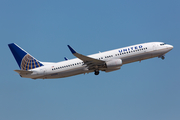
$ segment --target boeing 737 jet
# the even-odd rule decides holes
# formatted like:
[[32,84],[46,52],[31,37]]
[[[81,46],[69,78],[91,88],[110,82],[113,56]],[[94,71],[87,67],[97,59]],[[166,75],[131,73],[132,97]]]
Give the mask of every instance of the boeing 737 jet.
[[98,75],[100,70],[101,71],[109,72],[113,71],[118,70],[122,67],[121,66],[126,64],[151,58],[158,57],[163,59],[166,57],[164,57],[166,53],[173,49],[173,46],[171,45],[166,44],[162,42],[150,42],[148,43],[144,43],[130,46],[108,51],[86,56],[79,53],[75,51],[72,47],[68,45],[68,47],[73,55],[78,58],[73,59],[69,59],[65,57],[65,61],[60,62],[56,63],[48,62],[43,62],[39,61],[16,44],[14,43],[8,44],[9,47],[20,69],[21,70],[13,70],[18,73],[19,73],[20,76],[25,78],[40,79],[44,79],[61,78],[82,74],[93,72],[94,72],[95,75]]

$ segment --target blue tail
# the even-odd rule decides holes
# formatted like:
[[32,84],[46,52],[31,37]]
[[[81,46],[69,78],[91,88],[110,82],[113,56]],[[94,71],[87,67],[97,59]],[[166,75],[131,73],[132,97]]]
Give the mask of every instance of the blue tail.
[[14,43],[10,43],[12,44],[8,44],[9,47],[11,51],[19,66],[21,70],[28,70],[36,68],[43,66],[43,64],[37,60],[32,56],[25,51],[17,45]]

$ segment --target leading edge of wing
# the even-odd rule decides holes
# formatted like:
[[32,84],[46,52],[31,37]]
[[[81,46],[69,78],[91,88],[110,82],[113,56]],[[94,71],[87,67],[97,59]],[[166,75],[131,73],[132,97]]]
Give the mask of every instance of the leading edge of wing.
[[96,64],[100,64],[104,63],[104,61],[93,58],[77,53],[70,45],[67,45],[70,50],[74,56],[75,56],[83,61],[84,63],[89,62]]

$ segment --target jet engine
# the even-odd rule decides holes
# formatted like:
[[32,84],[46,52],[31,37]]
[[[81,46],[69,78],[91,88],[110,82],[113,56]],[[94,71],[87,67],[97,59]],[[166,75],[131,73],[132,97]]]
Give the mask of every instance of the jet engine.
[[120,59],[113,59],[115,60],[107,61],[106,64],[107,69],[104,71],[109,72],[114,71],[120,69],[120,68],[122,65],[122,60]]
[[114,68],[122,66],[122,60],[120,59],[114,59],[110,61],[107,61],[106,64],[107,68],[113,68],[116,67]]

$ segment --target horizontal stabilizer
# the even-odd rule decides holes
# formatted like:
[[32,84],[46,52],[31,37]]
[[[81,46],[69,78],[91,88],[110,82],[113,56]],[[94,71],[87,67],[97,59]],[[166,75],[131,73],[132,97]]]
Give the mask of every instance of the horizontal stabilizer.
[[22,75],[25,74],[29,74],[33,73],[33,71],[29,71],[21,70],[13,70],[16,72]]

